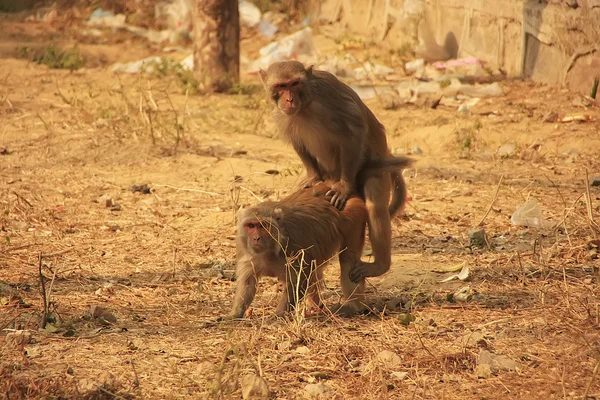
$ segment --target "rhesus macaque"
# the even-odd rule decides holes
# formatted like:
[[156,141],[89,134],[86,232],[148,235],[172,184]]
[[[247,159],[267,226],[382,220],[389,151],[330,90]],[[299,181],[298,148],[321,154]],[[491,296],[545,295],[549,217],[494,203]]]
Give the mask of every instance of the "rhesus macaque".
[[[304,188],[277,202],[270,201],[261,203],[245,210],[239,221],[237,240],[236,292],[231,312],[220,319],[241,318],[254,298],[258,279],[262,276],[277,277],[285,286],[275,313],[280,316],[294,307],[297,301],[307,295],[314,305],[321,306],[317,283],[322,279],[322,271],[328,261],[338,253],[341,270],[341,288],[347,303],[335,310],[344,316],[363,310],[362,301],[364,297],[364,278],[354,283],[348,274],[360,259],[364,243],[367,214],[364,200],[356,195],[350,197],[342,212],[332,205],[326,195],[331,188],[330,183],[322,182],[310,188]],[[411,160],[407,158],[391,158],[372,164],[357,177],[361,182],[382,171],[395,171],[410,164]]]
[[[305,186],[310,186],[321,180],[334,181],[327,195],[334,207],[342,210],[352,192],[356,191],[364,195],[368,216],[369,233],[374,259],[372,263],[359,261],[349,274],[353,282],[360,282],[367,277],[379,276],[388,271],[391,264],[391,218],[404,206],[406,195],[405,183],[400,170],[384,171],[370,176],[363,182],[358,183],[357,176],[371,164],[383,159],[393,159],[387,141],[384,127],[370,110],[350,87],[337,79],[333,74],[308,67],[297,61],[274,62],[266,71],[260,70],[261,79],[275,106],[272,114],[278,130],[283,139],[291,143],[306,168]],[[390,192],[393,188],[393,193],[390,203]]]

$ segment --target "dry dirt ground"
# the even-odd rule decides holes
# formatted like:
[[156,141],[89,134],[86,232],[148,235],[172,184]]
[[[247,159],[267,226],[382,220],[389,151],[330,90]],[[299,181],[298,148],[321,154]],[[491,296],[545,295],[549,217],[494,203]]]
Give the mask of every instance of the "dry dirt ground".
[[[367,102],[387,128],[393,149],[423,149],[415,166],[405,172],[411,200],[404,215],[393,222],[393,271],[369,281],[368,304],[373,313],[345,319],[322,314],[278,320],[272,316],[277,288],[273,280],[263,279],[250,319],[236,323],[207,323],[230,309],[233,290],[235,214],[238,207],[285,195],[303,171],[295,153],[274,135],[265,98],[254,77],[246,77],[239,94],[204,96],[183,94],[175,76],[114,75],[101,66],[74,71],[55,70],[6,55],[0,62],[0,393],[7,398],[242,398],[241,377],[251,372],[264,377],[274,399],[301,399],[308,384],[318,384],[324,399],[519,399],[600,397],[600,356],[598,262],[593,245],[599,219],[600,188],[587,186],[586,175],[600,175],[600,113],[595,105],[582,106],[581,96],[530,82],[502,82],[506,96],[483,101],[469,114],[456,114],[456,107],[411,105],[385,111],[375,99]],[[550,225],[540,229],[511,226],[510,215],[528,199],[537,199]],[[153,53],[135,40],[102,47],[111,60],[125,60]],[[507,370],[493,367],[490,375],[476,368],[481,350],[513,361]],[[583,112],[593,117],[589,123],[543,123],[547,113]],[[336,263],[328,268],[324,301],[330,305],[340,298]],[[439,282],[449,274],[434,271],[464,262],[471,268],[467,281]],[[482,221],[488,238],[483,247],[470,246],[467,231]],[[39,330],[44,307],[40,281],[40,254],[51,324]],[[16,329],[30,331],[32,339],[20,345],[13,340]],[[515,153],[499,157],[496,150],[505,143],[515,143]],[[132,184],[149,186],[149,193],[131,190]],[[17,41],[42,41],[33,34]],[[451,295],[466,287],[469,297]],[[4,36],[3,50],[16,38]],[[33,24],[17,24],[24,32]]]

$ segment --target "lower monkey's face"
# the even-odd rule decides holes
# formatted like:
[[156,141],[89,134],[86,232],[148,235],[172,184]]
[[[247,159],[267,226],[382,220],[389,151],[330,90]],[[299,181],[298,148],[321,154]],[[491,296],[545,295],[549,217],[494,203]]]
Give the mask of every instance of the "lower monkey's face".
[[245,236],[248,249],[251,249],[255,253],[260,254],[269,251],[275,252],[276,248],[276,243],[268,228],[271,227],[267,222],[261,222],[257,220],[253,220],[251,221],[246,221],[243,226]]

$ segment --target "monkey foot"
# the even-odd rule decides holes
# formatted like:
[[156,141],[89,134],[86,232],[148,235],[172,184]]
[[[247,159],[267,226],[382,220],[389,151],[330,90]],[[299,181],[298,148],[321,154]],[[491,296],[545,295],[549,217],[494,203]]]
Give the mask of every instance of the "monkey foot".
[[326,193],[325,198],[330,200],[331,204],[339,210],[343,210],[349,197],[352,194],[353,190],[351,186],[342,181],[340,181],[333,184],[330,190]]
[[367,263],[359,260],[351,270],[349,274],[349,277],[352,282],[357,283],[361,282],[361,281],[370,276],[369,271],[370,273],[373,266],[372,263]]
[[349,317],[357,314],[361,314],[366,311],[366,307],[355,303],[351,303],[341,304],[339,303],[329,308],[329,310],[332,314],[343,317]]

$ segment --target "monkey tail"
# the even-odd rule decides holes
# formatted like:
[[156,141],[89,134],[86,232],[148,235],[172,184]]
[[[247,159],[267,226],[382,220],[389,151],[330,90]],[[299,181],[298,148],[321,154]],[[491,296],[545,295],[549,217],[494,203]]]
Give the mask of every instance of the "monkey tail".
[[389,207],[389,211],[390,217],[394,217],[399,210],[404,208],[406,201],[406,197],[407,193],[405,184],[403,176],[401,171],[391,171],[392,185],[392,198]]
[[415,161],[410,158],[402,156],[398,157],[389,156],[381,159],[370,160],[364,165],[358,178],[361,186],[368,177],[384,172],[389,172],[392,179],[392,198],[389,207],[389,213],[392,217],[404,206],[406,199],[406,189],[405,182],[402,175],[402,170],[412,165]]

